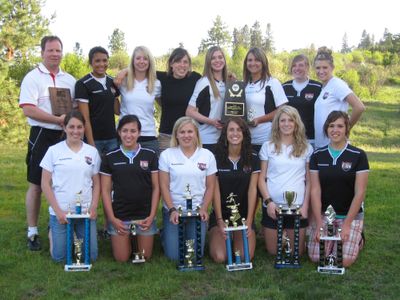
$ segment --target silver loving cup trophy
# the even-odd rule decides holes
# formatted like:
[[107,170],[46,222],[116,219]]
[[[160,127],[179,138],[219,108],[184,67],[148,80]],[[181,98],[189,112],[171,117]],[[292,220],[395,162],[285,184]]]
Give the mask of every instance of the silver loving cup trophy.
[[[178,208],[179,221],[178,226],[178,262],[177,269],[180,271],[200,271],[205,269],[202,262],[201,245],[201,226],[200,205],[193,209],[193,198],[191,193],[190,184],[186,184],[185,189],[184,196],[186,203],[186,209],[183,209],[181,205]],[[188,238],[187,227],[188,222],[195,222],[195,226],[194,239]]]
[[[300,268],[299,246],[300,234],[300,219],[301,217],[300,206],[298,205],[294,207],[294,204],[297,198],[297,193],[294,191],[285,191],[283,194],[283,198],[286,202],[285,206],[279,204],[277,214],[277,253],[275,261],[275,268],[279,269],[284,268]],[[286,232],[283,227],[284,219],[287,218],[294,218],[294,234],[293,249],[292,249],[290,240]]]
[[145,261],[145,250],[139,251],[139,245],[137,237],[137,226],[136,221],[130,221],[128,225],[129,227],[130,235],[131,239],[132,255],[132,263],[144,263]]
[[[75,206],[74,213],[72,213],[70,205],[68,205],[68,211],[66,216],[68,221],[67,226],[66,257],[66,263],[64,267],[64,271],[89,271],[92,266],[90,262],[90,217],[89,204],[84,214],[82,208],[82,200],[81,202],[82,190],[76,194]],[[74,223],[83,220],[84,224],[84,239],[79,239],[74,237]],[[75,258],[75,262],[73,262],[73,255]],[[81,260],[83,255],[83,261]]]
[[[252,263],[250,260],[247,233],[248,226],[247,226],[245,218],[241,218],[238,207],[239,207],[240,203],[236,203],[235,198],[237,196],[232,193],[230,193],[227,198],[227,208],[229,208],[231,212],[229,219],[225,219],[225,226],[224,230],[227,236],[226,241],[227,264],[226,267],[228,271],[236,271],[249,269],[253,269]],[[235,249],[234,253],[235,259],[233,263],[233,253],[232,248],[233,244],[233,234],[238,231],[241,232],[243,244],[244,258],[243,262],[239,249]],[[238,226],[238,221],[240,220],[242,225]]]
[[320,250],[320,254],[319,265],[317,269],[319,273],[328,274],[344,275],[345,269],[343,266],[343,244],[341,236],[341,228],[335,228],[334,221],[336,217],[336,213],[330,204],[325,211],[326,235],[322,226],[320,229],[320,242],[319,246]]

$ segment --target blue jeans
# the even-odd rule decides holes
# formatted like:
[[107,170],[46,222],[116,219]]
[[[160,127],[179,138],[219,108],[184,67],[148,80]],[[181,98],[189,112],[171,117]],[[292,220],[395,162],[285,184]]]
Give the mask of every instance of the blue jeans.
[[116,138],[112,139],[104,140],[94,140],[96,148],[100,154],[101,155],[105,154],[119,147],[118,142]]
[[[163,219],[163,228],[161,232],[161,241],[164,251],[165,255],[170,259],[175,261],[179,260],[179,254],[178,225],[172,224],[169,220],[169,212],[164,208],[162,209]],[[195,218],[189,220],[186,225],[185,239],[195,239],[196,235]],[[201,254],[203,257],[204,253],[205,239],[207,227],[207,222],[201,222]],[[197,247],[196,242],[195,243],[195,247]]]
[[[67,230],[67,225],[59,223],[55,215],[50,215],[50,222],[49,222],[52,241],[52,259],[57,262],[61,262],[66,260]],[[96,224],[96,220],[91,220],[90,225],[90,255],[91,261],[95,261],[98,255],[97,236]],[[84,219],[74,219],[74,231],[79,239],[84,239]]]
[[138,143],[142,146],[141,147],[150,149],[154,151],[157,155],[158,158],[160,153],[159,148],[159,143],[157,139],[153,139],[155,140],[145,141],[141,141]]

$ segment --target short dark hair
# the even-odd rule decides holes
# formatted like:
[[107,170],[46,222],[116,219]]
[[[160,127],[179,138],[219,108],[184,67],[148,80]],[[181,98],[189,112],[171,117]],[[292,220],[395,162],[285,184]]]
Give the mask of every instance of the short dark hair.
[[343,118],[345,123],[346,131],[345,133],[348,138],[350,134],[350,126],[349,117],[347,113],[342,111],[332,111],[328,116],[324,124],[323,129],[325,135],[328,136],[328,132],[327,134],[328,128],[330,123],[334,122],[338,119]]
[[117,131],[120,131],[124,125],[128,124],[129,123],[137,123],[137,125],[140,132],[141,130],[141,123],[139,119],[136,115],[125,115],[120,119],[118,124]]
[[61,45],[61,49],[63,49],[63,44],[61,40],[58,36],[44,36],[41,40],[41,50],[44,51],[45,51],[45,47],[48,42],[54,41],[58,41]]
[[102,53],[108,56],[106,57],[109,58],[109,54],[106,49],[100,46],[97,46],[90,49],[88,56],[89,58],[89,64],[91,64],[94,56],[94,54],[98,53]]
[[72,118],[76,118],[77,119],[83,123],[84,126],[85,124],[85,120],[81,112],[77,110],[73,110],[71,111],[65,115],[64,121],[63,123],[65,127],[66,127],[68,123]]
[[176,62],[180,61],[182,59],[186,56],[188,57],[189,64],[190,66],[190,72],[189,70],[188,75],[190,74],[192,65],[191,58],[187,50],[183,48],[180,47],[173,50],[168,59],[167,75],[170,76],[172,76],[172,69],[171,65]]

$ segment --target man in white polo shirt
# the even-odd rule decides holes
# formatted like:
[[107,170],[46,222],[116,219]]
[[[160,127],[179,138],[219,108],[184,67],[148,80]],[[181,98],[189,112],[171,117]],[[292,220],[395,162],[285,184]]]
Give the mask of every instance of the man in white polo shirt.
[[41,41],[41,50],[42,62],[33,70],[25,76],[21,85],[19,104],[31,127],[28,145],[28,152],[26,157],[27,169],[27,179],[29,186],[26,195],[26,205],[28,229],[28,248],[33,251],[37,251],[41,249],[37,227],[40,208],[41,184],[41,173],[42,169],[39,165],[49,146],[56,144],[60,139],[62,132],[62,125],[65,115],[57,116],[53,115],[49,95],[49,87],[54,87],[69,88],[71,93],[71,99],[74,99],[74,93],[75,79],[70,75],[62,71],[59,66],[62,58],[62,54],[63,46],[61,40],[56,36],[44,36]]

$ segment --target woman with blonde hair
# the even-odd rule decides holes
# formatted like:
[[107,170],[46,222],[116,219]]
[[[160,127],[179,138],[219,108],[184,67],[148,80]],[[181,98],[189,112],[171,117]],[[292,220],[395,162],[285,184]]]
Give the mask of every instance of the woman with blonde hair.
[[154,115],[154,109],[155,99],[161,96],[161,87],[160,82],[156,79],[155,61],[150,51],[145,46],[139,46],[134,49],[128,70],[128,75],[126,79],[123,83],[120,90],[121,94],[121,118],[126,115],[137,115],[139,118],[142,125],[141,135],[138,141],[142,147],[151,149],[158,153],[159,149],[157,138],[156,125]]
[[[208,207],[212,199],[215,184],[216,162],[214,156],[209,150],[202,148],[196,121],[189,117],[181,117],[176,122],[173,129],[171,143],[171,147],[163,151],[160,156],[159,165],[160,188],[163,200],[163,228],[161,238],[165,254],[169,258],[173,260],[178,260],[178,207],[186,208],[186,197],[189,190],[192,197],[192,207],[200,206],[201,228],[201,251],[203,255],[205,242],[206,226],[206,222],[208,219]],[[194,238],[195,232],[195,222],[189,221],[186,225],[186,233],[188,238]]]
[[[263,199],[262,218],[261,224],[263,225],[264,237],[267,251],[271,254],[276,254],[277,240],[277,223],[276,210],[278,206],[286,204],[283,195],[285,191],[294,191],[297,196],[293,205],[300,205],[302,218],[300,222],[300,254],[304,253],[305,243],[305,230],[308,224],[307,219],[310,195],[309,166],[309,160],[313,150],[311,145],[307,141],[304,126],[296,109],[290,106],[284,105],[277,110],[273,120],[272,127],[271,140],[264,143],[259,154],[261,163],[261,171],[258,182],[258,186]],[[294,226],[293,218],[286,218],[283,224],[289,237],[293,242],[294,234],[293,230]]]
[[198,81],[186,111],[186,115],[191,117],[200,123],[199,128],[204,148],[208,149],[214,152],[217,141],[220,135],[223,124],[220,123],[220,120],[223,108],[223,103],[225,92],[225,85],[228,75],[225,56],[221,48],[217,46],[209,48],[206,55],[203,73],[203,77]]

